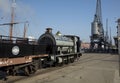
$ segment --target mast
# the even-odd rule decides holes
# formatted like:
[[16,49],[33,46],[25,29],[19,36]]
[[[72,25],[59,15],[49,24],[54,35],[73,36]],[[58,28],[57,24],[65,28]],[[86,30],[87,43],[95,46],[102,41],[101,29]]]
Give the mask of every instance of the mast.
[[108,33],[108,19],[106,19],[106,40],[104,41],[108,42],[109,38]]
[[10,27],[9,32],[9,39],[12,40],[13,32],[14,25],[17,24],[24,23],[24,30],[23,35],[24,39],[26,36],[27,28],[28,24],[27,26],[28,21],[22,22],[16,22],[14,21],[15,15],[15,10],[16,4],[16,0],[10,0],[12,1],[11,12],[11,19],[10,23],[6,23],[0,24],[0,26],[7,25],[11,26]]
[[11,11],[12,9],[11,14],[11,21],[9,34],[10,36],[10,40],[12,38],[13,32],[14,23],[15,11],[14,13],[15,9],[16,1],[14,0],[12,0],[12,4]]
[[112,41],[111,30],[111,26],[110,28],[110,45],[112,45]]
[[28,22],[24,23],[24,29],[23,38],[26,38],[27,27],[27,23]]

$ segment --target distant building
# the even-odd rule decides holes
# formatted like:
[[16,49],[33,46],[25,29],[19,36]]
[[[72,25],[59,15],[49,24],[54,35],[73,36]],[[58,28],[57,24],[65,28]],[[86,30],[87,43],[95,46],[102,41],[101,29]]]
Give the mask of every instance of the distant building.
[[88,42],[82,42],[81,45],[81,49],[89,49],[90,47],[90,43]]

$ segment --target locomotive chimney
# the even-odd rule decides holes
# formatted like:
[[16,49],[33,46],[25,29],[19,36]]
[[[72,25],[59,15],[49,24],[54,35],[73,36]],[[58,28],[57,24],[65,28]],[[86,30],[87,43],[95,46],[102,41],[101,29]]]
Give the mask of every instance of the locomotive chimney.
[[46,28],[46,33],[52,33],[52,28]]

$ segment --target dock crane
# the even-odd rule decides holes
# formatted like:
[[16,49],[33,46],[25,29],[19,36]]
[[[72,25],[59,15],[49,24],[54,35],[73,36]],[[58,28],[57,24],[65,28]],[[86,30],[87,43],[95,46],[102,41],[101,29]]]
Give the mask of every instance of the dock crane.
[[90,41],[90,47],[91,51],[96,51],[94,50],[100,51],[105,49],[107,44],[104,34],[104,30],[102,20],[101,4],[101,0],[97,0],[96,9],[96,13],[95,13],[93,22],[91,24],[91,34],[90,39],[91,43]]

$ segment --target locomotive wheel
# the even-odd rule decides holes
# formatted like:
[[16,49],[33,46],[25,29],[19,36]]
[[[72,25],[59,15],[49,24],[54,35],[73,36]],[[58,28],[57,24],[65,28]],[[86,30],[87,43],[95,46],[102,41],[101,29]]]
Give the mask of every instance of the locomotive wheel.
[[58,63],[58,66],[61,66],[59,67],[63,66],[63,61],[62,63]]
[[16,69],[15,71],[14,69],[12,74],[14,77],[17,73]]
[[72,64],[74,62],[74,58],[71,58],[70,61]]
[[24,68],[25,75],[29,76],[30,75],[30,71],[28,67],[29,66],[25,67]]
[[9,69],[7,73],[9,75],[15,76],[17,73],[17,71],[13,69]]
[[69,63],[68,60],[64,60],[64,63],[67,64]]
[[30,65],[29,68],[30,74],[32,74],[36,72],[37,70],[37,69],[34,65]]
[[37,71],[36,67],[34,65],[30,65],[24,68],[25,75],[29,76]]

